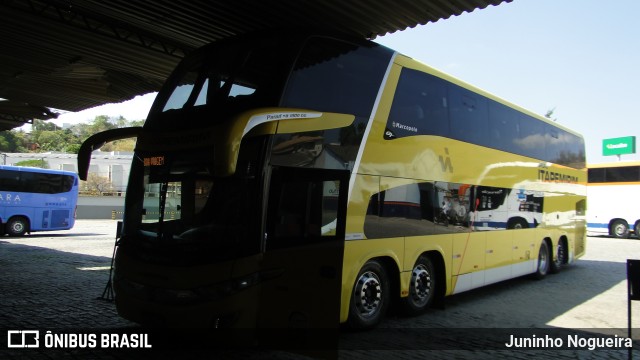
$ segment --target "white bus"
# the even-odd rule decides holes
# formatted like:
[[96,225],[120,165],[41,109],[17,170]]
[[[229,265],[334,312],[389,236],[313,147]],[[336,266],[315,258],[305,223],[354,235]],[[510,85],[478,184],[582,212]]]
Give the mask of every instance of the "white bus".
[[638,235],[640,231],[640,210],[637,205],[640,201],[640,162],[620,162],[616,163],[590,164],[588,171],[588,189],[587,231],[592,234],[608,235],[620,238],[628,238],[631,233]]
[[474,228],[477,230],[488,230],[511,229],[536,228],[542,221],[543,193],[539,191],[526,190],[522,188],[518,189],[508,189],[482,186],[478,186],[475,190],[475,207]]

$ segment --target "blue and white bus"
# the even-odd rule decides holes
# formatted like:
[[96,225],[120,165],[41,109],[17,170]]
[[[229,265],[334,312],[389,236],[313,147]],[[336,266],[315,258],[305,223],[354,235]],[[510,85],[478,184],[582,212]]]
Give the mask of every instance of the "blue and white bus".
[[7,234],[11,236],[22,236],[27,233],[36,231],[63,230],[71,229],[74,225],[75,220],[79,181],[76,173],[66,171],[24,167],[0,165],[0,221],[2,234]]

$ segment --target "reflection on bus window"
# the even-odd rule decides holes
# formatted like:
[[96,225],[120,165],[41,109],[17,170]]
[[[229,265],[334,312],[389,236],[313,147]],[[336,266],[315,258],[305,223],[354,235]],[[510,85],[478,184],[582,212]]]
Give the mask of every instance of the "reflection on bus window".
[[336,180],[326,181],[306,181],[291,179],[287,179],[280,184],[278,188],[272,190],[270,203],[273,209],[268,222],[273,228],[269,230],[270,235],[267,244],[267,250],[299,246],[322,241],[326,237],[335,236],[336,222],[338,215],[338,202],[340,182]]
[[434,135],[447,137],[475,144],[581,169],[585,167],[584,141],[581,137],[546,123],[493,99],[481,95],[456,84],[451,83],[427,73],[407,68],[402,70],[388,119],[384,139],[389,140],[410,136],[423,135]]
[[365,235],[369,238],[380,238],[427,235],[489,230],[521,229],[537,227],[542,222],[543,193],[518,189],[512,189],[443,182],[425,182],[393,187],[375,194],[370,199],[365,224]]

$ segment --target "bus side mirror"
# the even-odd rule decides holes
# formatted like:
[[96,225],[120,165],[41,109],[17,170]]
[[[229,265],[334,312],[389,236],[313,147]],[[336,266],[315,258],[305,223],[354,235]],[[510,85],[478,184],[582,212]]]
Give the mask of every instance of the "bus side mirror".
[[93,135],[86,139],[81,146],[79,150],[77,159],[78,165],[78,175],[80,179],[86,181],[88,176],[88,172],[92,151],[99,149],[106,143],[112,141],[128,138],[135,137],[139,135],[142,128],[140,127],[127,127],[125,128],[120,128],[107,130]]

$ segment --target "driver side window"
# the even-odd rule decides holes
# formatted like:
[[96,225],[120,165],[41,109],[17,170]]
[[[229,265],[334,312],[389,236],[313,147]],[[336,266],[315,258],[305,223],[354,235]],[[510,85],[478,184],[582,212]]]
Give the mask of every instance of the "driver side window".
[[309,178],[298,178],[294,177],[288,178],[276,176],[270,194],[269,200],[268,228],[267,250],[300,246],[336,239],[338,232],[338,222],[340,202],[340,180],[325,180]]

